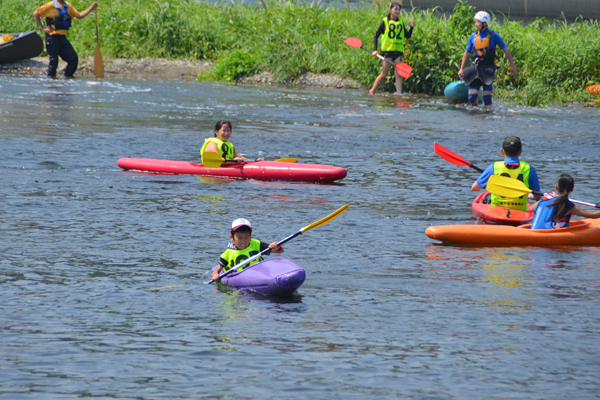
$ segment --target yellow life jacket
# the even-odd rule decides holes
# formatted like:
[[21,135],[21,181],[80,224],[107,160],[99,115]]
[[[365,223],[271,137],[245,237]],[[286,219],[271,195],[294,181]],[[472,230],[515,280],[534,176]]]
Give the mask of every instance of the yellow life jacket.
[[401,20],[396,21],[390,20],[386,17],[382,18],[385,25],[385,31],[381,43],[381,51],[386,52],[396,51],[399,52],[404,52],[405,27]]
[[206,147],[210,142],[217,144],[218,150],[219,155],[225,159],[233,159],[235,156],[235,150],[234,145],[228,142],[225,142],[220,139],[216,137],[212,137],[206,139],[200,151],[202,157],[202,161],[204,164],[204,159],[203,159]]
[[[246,248],[242,250],[228,248],[220,257],[227,262],[227,266],[222,270],[226,271],[230,269],[234,266],[255,255],[260,253],[260,241],[255,239],[250,239],[250,244]],[[237,270],[240,271],[263,260],[262,256],[258,258],[243,266]]]
[[[494,162],[494,175],[504,176],[519,180],[529,187],[529,177],[531,168],[528,162],[520,161],[520,166],[515,169],[511,169],[507,168],[503,161]],[[527,194],[517,198],[507,198],[495,194],[491,194],[491,205],[503,207],[516,210],[527,211]]]

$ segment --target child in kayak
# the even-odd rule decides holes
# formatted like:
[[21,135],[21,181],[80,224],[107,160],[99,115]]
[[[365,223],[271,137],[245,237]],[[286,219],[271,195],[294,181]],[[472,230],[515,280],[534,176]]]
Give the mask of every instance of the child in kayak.
[[[528,188],[539,192],[540,188],[539,181],[535,169],[526,162],[522,161],[518,158],[522,152],[522,146],[520,138],[513,136],[509,136],[504,140],[501,152],[505,158],[504,161],[499,161],[487,167],[476,181],[472,185],[472,191],[478,191],[487,186],[488,179],[492,175],[505,176],[517,179],[524,183]],[[516,210],[527,211],[527,196],[525,195],[518,198],[506,198],[492,193],[484,202],[484,203]],[[538,195],[535,200],[539,199]]]
[[555,193],[545,193],[541,200],[533,205],[535,209],[535,216],[532,222],[531,229],[556,229],[569,226],[570,219],[573,214],[587,218],[600,218],[600,211],[586,211],[579,208],[569,200],[569,195],[574,191],[574,180],[569,174],[562,174],[557,178],[555,186]]
[[[477,31],[471,35],[465,52],[462,61],[458,76],[463,80],[468,87],[468,98],[471,105],[477,106],[478,102],[478,94],[481,86],[483,86],[483,98],[485,107],[490,109],[492,102],[492,97],[493,83],[496,69],[495,60],[496,46],[503,50],[507,58],[511,65],[511,75],[516,76],[517,70],[511,54],[506,44],[498,34],[488,28],[491,18],[487,12],[481,11],[476,14],[474,18]],[[465,67],[470,56],[472,60],[472,65],[466,68]]]
[[[229,243],[228,248],[220,257],[218,267],[212,272],[212,279],[216,281],[219,277],[221,271],[226,271],[230,269],[234,266],[255,255],[269,248],[275,253],[283,253],[283,247],[277,245],[277,241],[270,244],[264,243],[256,239],[252,239],[252,228],[250,222],[242,217],[234,220],[231,226],[230,237],[231,242]],[[249,266],[264,260],[260,257],[247,264],[238,270],[240,271]]]
[[[410,30],[407,31],[403,22],[399,20],[399,16],[401,9],[401,4],[395,2],[391,4],[388,15],[384,17],[375,34],[373,56],[377,56],[378,38],[383,35],[381,46],[381,55],[386,58],[397,64],[402,62],[404,49],[404,40],[409,39],[412,35],[414,24],[412,19],[409,20]],[[373,95],[381,83],[385,80],[392,65],[388,62],[382,60],[382,71],[375,81],[372,88],[369,90],[369,94]],[[397,95],[402,93],[402,79],[395,67],[394,69],[396,91]]]
[[[200,151],[204,163],[204,153],[208,151],[211,152],[216,152],[225,159],[235,160],[237,163],[248,159],[244,157],[235,149],[233,144],[228,142],[232,133],[232,125],[230,121],[224,120],[219,120],[215,126],[214,137],[207,138]],[[257,161],[263,161],[263,159],[257,159]]]

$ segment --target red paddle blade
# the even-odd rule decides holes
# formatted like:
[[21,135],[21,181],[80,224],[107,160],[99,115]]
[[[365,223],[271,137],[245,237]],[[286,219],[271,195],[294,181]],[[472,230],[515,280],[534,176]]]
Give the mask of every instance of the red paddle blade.
[[462,166],[467,166],[471,167],[472,164],[459,155],[455,153],[436,143],[434,143],[434,149],[435,153],[449,162],[455,165]]
[[401,62],[403,63],[400,63],[396,64],[396,68],[400,76],[406,79],[408,79],[410,76],[412,69],[408,64]]
[[350,46],[353,47],[359,48],[362,47],[362,43],[361,40],[352,37],[345,40],[344,43],[345,43]]

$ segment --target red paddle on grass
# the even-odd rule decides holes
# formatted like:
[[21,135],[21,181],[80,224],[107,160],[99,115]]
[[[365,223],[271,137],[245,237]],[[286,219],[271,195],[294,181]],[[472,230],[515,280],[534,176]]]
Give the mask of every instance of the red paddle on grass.
[[475,166],[471,163],[467,161],[461,156],[455,153],[436,143],[434,143],[434,149],[435,153],[449,162],[455,165],[462,166],[467,166],[474,169],[479,172],[483,172],[483,170]]
[[[401,77],[408,79],[410,76],[412,69],[409,65],[403,62],[396,64],[389,60],[378,54],[377,57],[395,66],[396,69]],[[372,51],[362,46],[361,40],[354,38],[348,38],[343,42],[352,47],[360,48],[372,54]]]

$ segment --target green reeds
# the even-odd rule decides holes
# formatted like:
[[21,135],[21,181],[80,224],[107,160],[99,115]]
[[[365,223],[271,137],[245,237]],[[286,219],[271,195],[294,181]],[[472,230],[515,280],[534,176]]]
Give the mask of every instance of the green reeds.
[[[381,19],[388,11],[388,4],[363,4],[355,8],[341,5],[326,7],[319,3],[305,3],[289,0],[260,0],[252,5],[232,2],[208,3],[190,0],[171,2],[132,0],[105,0],[100,3],[99,20],[102,51],[106,57],[123,58],[159,57],[172,59],[211,60],[215,62],[212,72],[204,74],[199,79],[234,80],[242,76],[265,70],[270,71],[278,82],[288,82],[307,72],[320,73],[335,73],[351,77],[366,87],[370,86],[382,67],[380,61],[364,52],[345,45],[343,40],[352,36],[361,39],[367,48],[372,48],[373,35]],[[572,24],[560,19],[551,23],[542,17],[527,25],[498,15],[489,27],[498,32],[507,44],[519,71],[517,78],[510,76],[508,63],[502,51],[498,50],[495,96],[518,104],[541,105],[553,102],[580,101],[590,98],[584,90],[587,85],[600,82],[600,25],[598,21],[579,20]],[[403,12],[400,17],[406,22],[411,18],[416,21],[413,37],[406,42],[405,61],[413,67],[412,77],[404,82],[404,91],[440,95],[448,83],[458,79],[457,74],[469,36],[475,29],[473,21],[474,8],[464,1],[460,1],[450,16],[431,10],[414,9],[409,13]],[[16,32],[36,29],[31,13],[46,0],[32,6],[31,0],[3,0],[0,24],[4,32]],[[68,36],[81,57],[92,55],[95,48],[95,34],[93,17],[75,21]],[[80,12],[92,3],[87,0],[73,0],[73,4]],[[392,74],[383,85],[385,90],[394,90]]]

